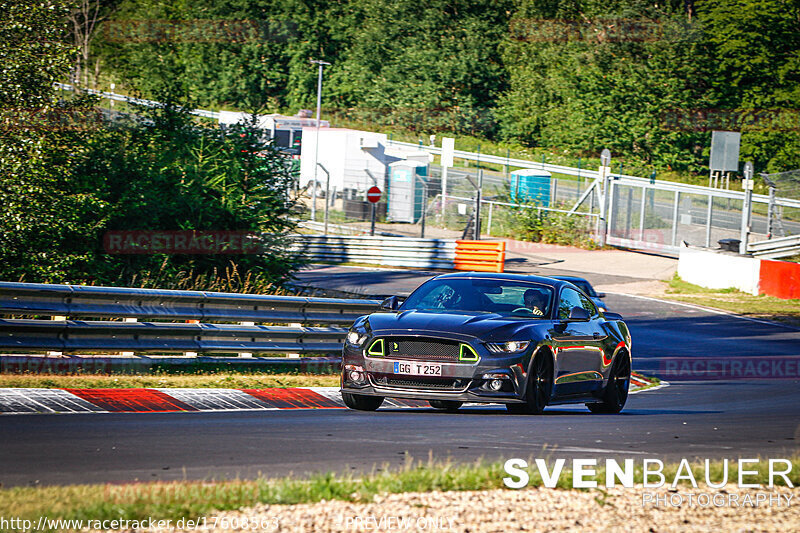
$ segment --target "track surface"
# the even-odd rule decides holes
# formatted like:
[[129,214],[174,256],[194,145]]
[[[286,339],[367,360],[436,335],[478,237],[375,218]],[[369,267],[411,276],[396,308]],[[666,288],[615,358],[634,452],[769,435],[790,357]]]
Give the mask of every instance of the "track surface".
[[[459,461],[537,456],[596,457],[713,458],[749,456],[780,457],[799,452],[800,390],[797,380],[678,382],[659,390],[632,395],[624,413],[618,416],[592,415],[582,406],[552,407],[542,416],[512,416],[495,407],[466,409],[456,414],[439,413],[429,409],[381,410],[375,413],[331,410],[310,410],[259,412],[55,415],[0,416],[0,482],[3,486],[168,479],[196,479],[336,471],[368,471],[377,466],[402,464],[406,454],[418,459],[451,457]],[[691,357],[755,357],[800,355],[800,331],[752,322],[687,307],[611,294],[607,299],[610,308],[624,315],[633,332],[635,368],[658,368],[663,360],[677,355]]]

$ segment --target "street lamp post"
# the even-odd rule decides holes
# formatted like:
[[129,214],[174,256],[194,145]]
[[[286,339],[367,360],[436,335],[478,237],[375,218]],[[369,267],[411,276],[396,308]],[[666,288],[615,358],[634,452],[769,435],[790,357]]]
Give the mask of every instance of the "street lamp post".
[[[323,66],[331,63],[320,60],[310,60],[310,63],[318,65],[318,78],[317,91],[316,114],[316,131],[315,148],[314,171],[314,179],[312,193],[312,198],[311,217],[312,221],[316,221],[317,186],[317,175],[319,144],[320,117],[321,107],[321,94],[322,86]],[[329,200],[326,196],[326,204]]]

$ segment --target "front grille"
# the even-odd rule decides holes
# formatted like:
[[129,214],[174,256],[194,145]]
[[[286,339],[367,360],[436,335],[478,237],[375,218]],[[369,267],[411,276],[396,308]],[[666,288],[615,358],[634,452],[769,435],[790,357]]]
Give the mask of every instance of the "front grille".
[[390,337],[386,339],[387,357],[399,357],[403,359],[424,361],[441,362],[459,362],[459,342],[444,340],[433,338],[418,338]]
[[469,379],[439,378],[430,378],[417,376],[401,377],[394,375],[375,374],[371,376],[374,385],[385,387],[412,388],[415,389],[460,391],[466,388],[469,382]]

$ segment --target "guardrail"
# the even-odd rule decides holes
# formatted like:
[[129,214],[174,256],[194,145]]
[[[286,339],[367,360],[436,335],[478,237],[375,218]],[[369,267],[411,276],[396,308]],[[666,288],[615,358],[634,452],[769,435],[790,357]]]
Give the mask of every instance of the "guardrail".
[[[101,91],[85,88],[80,89],[89,94],[116,101],[124,102],[147,107],[163,107],[164,103],[160,102],[123,95],[112,92]],[[219,120],[219,112],[199,109],[189,110],[189,114]],[[74,91],[74,87],[70,84],[54,83],[53,86],[60,90]]]
[[757,257],[766,259],[786,257],[800,253],[800,235],[794,235],[785,237],[750,243],[747,246],[747,252]]
[[[331,353],[340,351],[347,329],[333,326],[305,326],[301,324],[333,324],[348,325],[359,316],[379,310],[378,300],[302,297],[147,289],[0,282],[0,316],[51,316],[53,320],[22,318],[0,319],[0,349],[19,351],[44,350],[62,352],[133,352],[236,353],[247,355],[258,352],[289,353]],[[292,326],[256,325],[256,321],[269,324],[288,323]],[[99,317],[129,320],[85,320]],[[193,323],[173,322],[182,318]],[[153,322],[138,322],[139,319],[157,320]],[[240,323],[211,323],[207,321],[236,322]]]
[[402,237],[307,235],[293,236],[292,249],[312,260],[328,262],[351,262],[390,266],[421,268],[437,268],[450,269],[454,268],[456,241],[449,239],[427,239]]

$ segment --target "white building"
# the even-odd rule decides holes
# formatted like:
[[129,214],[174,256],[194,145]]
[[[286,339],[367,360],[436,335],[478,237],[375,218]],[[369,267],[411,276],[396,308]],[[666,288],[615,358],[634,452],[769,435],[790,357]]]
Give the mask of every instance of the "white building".
[[[304,127],[316,131],[316,119],[294,116],[286,116],[278,114],[269,114],[267,115],[259,115],[258,120],[258,126],[263,129],[269,131],[270,138],[275,140],[275,146],[282,147],[289,147],[294,146],[295,141],[301,138]],[[219,123],[222,125],[232,125],[250,120],[250,115],[247,113],[241,112],[219,111]],[[320,120],[320,129],[329,128],[330,124],[325,120]]]
[[[350,190],[362,193],[375,184],[384,192],[388,164],[399,159],[387,152],[387,134],[339,128],[319,128],[319,151],[316,150],[317,133],[314,127],[303,128],[303,142],[301,155],[300,178],[301,187],[314,181],[316,162],[320,163],[330,174],[330,191],[344,192]],[[316,171],[316,179],[319,187],[325,189],[327,176],[319,167]]]

